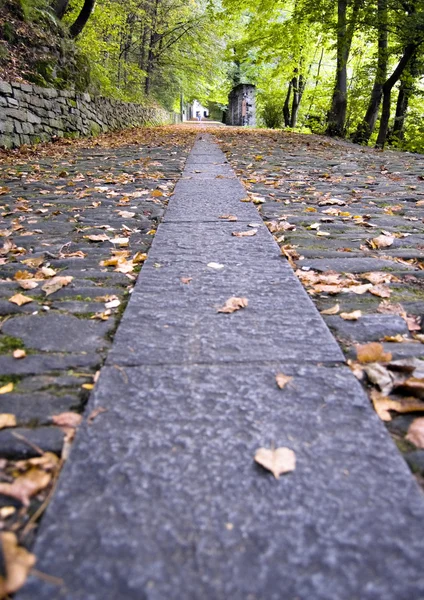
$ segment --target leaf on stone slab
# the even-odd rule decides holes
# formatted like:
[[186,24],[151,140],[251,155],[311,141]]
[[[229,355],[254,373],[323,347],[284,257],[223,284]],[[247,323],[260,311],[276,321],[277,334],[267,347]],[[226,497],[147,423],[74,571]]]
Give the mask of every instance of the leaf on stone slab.
[[411,377],[406,380],[396,385],[396,392],[398,392],[410,394],[416,397],[424,399],[424,378]]
[[74,277],[71,276],[56,276],[49,280],[44,283],[41,289],[45,292],[46,296],[48,296],[65,287],[71,283]]
[[363,367],[364,370],[370,382],[377,386],[383,394],[388,394],[392,391],[394,384],[394,377],[392,373],[382,365],[378,363],[370,363]]
[[192,280],[194,278],[190,277],[184,277],[180,278],[181,283],[185,284],[189,284]]
[[147,261],[147,253],[137,252],[132,259],[134,264],[138,264],[144,262],[146,259]]
[[31,302],[33,302],[33,298],[24,295],[20,293],[19,293],[9,298],[9,302],[13,303],[19,306],[21,306]]
[[219,263],[213,262],[211,262],[207,264],[207,267],[217,270],[220,270],[224,268],[226,266],[224,265]]
[[21,359],[26,357],[26,351],[23,349],[17,349],[13,351],[13,358],[17,359]]
[[227,214],[219,216],[219,219],[228,220],[226,221],[234,222],[238,220],[237,216],[229,214]]
[[93,234],[91,235],[87,235],[83,236],[84,238],[92,242],[101,242],[108,241],[111,239],[105,234]]
[[412,315],[405,315],[404,318],[407,324],[408,330],[411,331],[420,331],[421,329],[421,322],[422,318],[420,316]]
[[286,447],[280,447],[275,449],[259,448],[255,454],[254,460],[263,467],[271,472],[277,480],[280,475],[295,470],[296,464],[296,457],[294,451]]
[[321,311],[321,314],[326,315],[337,315],[340,309],[340,306],[337,302],[337,304],[330,308]]
[[11,427],[16,427],[17,423],[15,414],[5,413],[1,413],[0,416],[0,429]]
[[61,428],[66,432],[69,428],[74,429],[79,426],[82,420],[82,415],[74,412],[68,411],[70,412],[65,412],[52,416],[51,419],[53,423]]
[[23,547],[18,545],[18,540],[15,534],[11,532],[1,532],[1,543],[4,566],[6,577],[0,577],[0,598],[5,598],[9,595],[19,590],[24,584],[30,571],[34,566],[36,562],[36,557]]
[[377,285],[384,283],[390,283],[394,278],[391,274],[382,272],[368,272],[370,273],[365,273],[360,276],[366,279],[372,283],[372,284]]
[[394,304],[392,304],[387,301],[382,301],[384,302],[381,302],[377,309],[377,312],[383,314],[391,314],[395,315],[402,316],[402,317],[406,315],[406,312],[404,308],[400,303]]
[[340,317],[345,320],[351,321],[355,321],[361,318],[362,314],[361,310],[356,310],[349,313],[344,312],[340,314]]
[[400,400],[392,400],[376,390],[372,390],[371,397],[374,408],[380,419],[387,422],[393,420],[390,411],[394,411],[399,413],[424,412],[424,403],[414,398],[407,398]]
[[118,215],[123,218],[128,219],[132,218],[134,217],[136,213],[135,212],[127,211],[118,211]]
[[369,245],[373,248],[378,249],[385,248],[391,246],[393,243],[395,238],[392,236],[384,235],[380,235],[368,241]]
[[225,303],[222,307],[217,310],[218,313],[225,313],[229,314],[239,310],[248,306],[248,299],[243,297],[230,297]]
[[373,288],[373,286],[370,282],[370,284],[366,284],[354,285],[347,287],[343,288],[343,292],[352,292],[358,295],[362,295],[369,291]]
[[96,418],[101,414],[108,411],[108,409],[103,407],[98,407],[91,412],[87,418],[87,421],[88,425],[91,425]]
[[30,498],[35,495],[48,486],[51,480],[51,475],[43,470],[34,467],[22,475],[18,476],[12,483],[0,483],[0,493],[17,499],[25,506],[28,506],[30,502]]
[[377,342],[372,342],[370,343],[356,346],[357,358],[360,363],[384,362],[388,362],[393,358],[390,352],[386,353],[382,344]]
[[[109,240],[109,241],[115,245],[122,247],[127,247],[129,244],[129,238],[125,237],[117,237]],[[151,232],[147,232],[147,234],[151,234]]]
[[327,237],[331,235],[329,232],[323,231],[317,231],[316,235],[319,237]]
[[18,283],[18,284],[22,289],[26,290],[30,290],[35,288],[38,287],[38,282],[32,279],[28,280],[20,280]]
[[414,420],[410,425],[405,439],[407,440],[419,448],[424,449],[424,417],[421,417]]
[[389,298],[391,294],[391,289],[384,285],[375,285],[369,290],[371,294],[383,298]]
[[276,376],[276,382],[278,386],[280,389],[284,389],[285,387],[293,378],[292,376],[288,376],[282,373],[278,373]]
[[1,395],[12,392],[14,388],[14,384],[11,382],[10,382],[0,387],[0,395]]
[[236,237],[251,237],[256,235],[257,233],[257,229],[252,229],[248,231],[244,231],[236,232],[237,231],[232,232],[232,235]]
[[119,299],[117,298],[115,298],[105,303],[105,308],[108,309],[117,308],[121,303]]
[[33,268],[39,268],[45,260],[44,257],[32,257],[34,258],[30,258],[22,260],[21,263]]

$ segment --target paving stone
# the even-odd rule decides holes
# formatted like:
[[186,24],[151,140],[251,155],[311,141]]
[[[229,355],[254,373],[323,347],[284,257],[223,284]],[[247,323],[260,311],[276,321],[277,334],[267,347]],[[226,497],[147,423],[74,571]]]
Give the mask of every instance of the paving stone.
[[91,353],[71,354],[60,355],[54,354],[42,354],[28,355],[23,359],[16,360],[11,356],[0,355],[0,372],[5,375],[28,375],[39,374],[48,372],[61,371],[74,368],[77,369],[92,369],[98,367],[102,359],[100,355],[96,353],[90,352]]
[[18,428],[0,430],[0,458],[10,458],[16,460],[39,456],[39,452],[34,448],[37,447],[46,452],[52,452],[60,455],[62,450],[64,433],[57,427],[52,426],[48,427],[39,427],[34,429]]
[[12,393],[0,397],[0,413],[10,413],[15,415],[19,426],[26,426],[45,425],[51,423],[51,416],[80,408],[81,402],[76,396],[68,394],[62,395],[54,395],[50,393],[34,392],[29,395],[23,394]]
[[3,333],[22,339],[27,347],[42,351],[65,352],[95,352],[107,345],[105,337],[112,325],[108,322],[96,322],[67,315],[50,314],[43,316],[13,317],[6,322],[3,327]]
[[393,261],[380,259],[368,258],[351,258],[329,259],[306,259],[302,262],[302,266],[307,267],[321,272],[330,271],[357,273],[361,273],[373,271],[408,270],[413,270],[413,268],[406,265],[402,265]]
[[[187,599],[208,598],[310,598],[325,600],[419,598],[424,592],[421,559],[424,544],[420,531],[424,499],[353,376],[346,370],[272,364],[265,366],[150,367],[104,370],[90,409],[101,406],[108,409],[91,427],[83,426],[50,510],[43,523],[37,545],[38,569],[65,580],[62,587],[32,577],[17,598],[92,600],[106,597]],[[290,446],[297,454],[297,470],[277,481],[252,461],[256,448],[273,444]],[[274,384],[276,371],[294,375],[293,383],[282,391]]]
[[339,339],[351,341],[362,342],[381,341],[387,336],[393,336],[407,334],[408,330],[405,320],[400,317],[392,315],[376,314],[364,315],[356,321],[347,321],[338,316],[326,316],[325,320],[332,331],[334,331]]

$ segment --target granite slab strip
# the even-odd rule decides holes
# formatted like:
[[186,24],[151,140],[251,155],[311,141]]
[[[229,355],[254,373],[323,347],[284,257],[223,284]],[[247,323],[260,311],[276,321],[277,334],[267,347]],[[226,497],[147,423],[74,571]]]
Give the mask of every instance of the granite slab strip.
[[[167,208],[173,218],[183,220],[197,197],[196,221],[181,227],[169,221],[161,224],[117,333],[113,348],[86,411],[107,408],[91,425],[83,424],[51,505],[42,524],[35,549],[39,570],[64,580],[60,586],[32,576],[17,597],[21,600],[204,600],[420,600],[424,595],[424,577],[422,570],[424,498],[351,371],[342,364],[342,352],[285,261],[274,252],[272,238],[267,232],[246,240],[233,239],[229,225],[217,222],[214,194],[221,193],[228,214],[242,206],[252,221],[258,219],[254,205],[240,203],[244,191],[235,179],[207,179],[207,189],[194,179],[180,181]],[[289,446],[297,453],[296,471],[276,481],[252,461],[257,447]],[[237,288],[250,295],[248,307],[232,315],[217,314],[216,305]],[[212,276],[206,264],[214,255],[228,260],[223,271]],[[220,154],[204,137],[194,147],[194,153]],[[294,378],[282,391],[277,387],[274,377],[280,371]],[[185,269],[194,271],[192,289],[177,279]]]

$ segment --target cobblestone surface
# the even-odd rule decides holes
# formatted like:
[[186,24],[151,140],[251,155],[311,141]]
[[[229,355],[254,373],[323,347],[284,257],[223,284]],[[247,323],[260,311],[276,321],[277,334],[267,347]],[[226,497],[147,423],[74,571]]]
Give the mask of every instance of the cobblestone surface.
[[[0,312],[2,320],[0,338],[0,387],[12,383],[13,389],[0,395],[0,414],[14,414],[17,428],[0,430],[0,459],[9,458],[12,463],[2,464],[2,482],[13,480],[13,461],[38,456],[40,450],[62,454],[64,432],[52,423],[52,417],[71,411],[82,413],[99,370],[111,345],[114,334],[175,184],[181,173],[195,134],[188,131],[161,128],[129,131],[100,137],[96,140],[52,145],[2,155],[0,166],[1,243],[0,254]],[[20,531],[38,508],[44,498],[42,493],[32,499],[29,510],[8,515],[1,527]],[[69,282],[49,295],[42,289],[57,277],[70,277]],[[20,306],[11,301],[17,293],[32,300]],[[11,498],[0,494],[0,506],[10,505]],[[14,350],[24,350],[25,358],[13,358]],[[22,540],[27,545],[32,539],[31,527]]]
[[[317,136],[227,129],[220,130],[216,137],[246,189],[283,251],[289,254],[297,274],[321,312],[339,305],[338,315],[322,315],[349,359],[356,357],[355,344],[382,341],[385,351],[392,353],[392,359],[424,358],[424,290],[424,156],[398,152],[383,152]],[[419,480],[424,474],[423,461],[411,459],[411,455],[420,452],[404,438],[408,428],[400,430],[394,425],[397,419],[410,422],[420,414],[407,417],[399,416],[387,424]],[[378,273],[384,284],[359,295],[350,286],[334,285],[334,275],[353,279],[359,284],[370,284],[369,273]],[[356,321],[344,321],[339,314],[360,310],[363,316]],[[372,240],[382,235],[388,237],[390,245],[380,248]],[[310,278],[315,274],[331,278],[327,281]]]

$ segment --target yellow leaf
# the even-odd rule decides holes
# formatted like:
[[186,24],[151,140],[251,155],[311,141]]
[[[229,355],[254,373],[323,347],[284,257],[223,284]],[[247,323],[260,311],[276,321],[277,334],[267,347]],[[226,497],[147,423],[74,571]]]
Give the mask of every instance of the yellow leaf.
[[12,483],[0,483],[0,493],[8,496],[16,498],[25,506],[29,505],[31,497],[47,487],[51,480],[51,474],[45,472],[45,471],[38,468],[31,468],[30,470],[16,478]]
[[248,306],[248,299],[246,298],[234,297],[230,297],[221,308],[216,311],[219,313],[232,313]]
[[390,411],[394,411],[399,413],[424,412],[424,403],[414,398],[407,398],[400,400],[392,400],[376,390],[372,390],[371,397],[374,408],[380,419],[387,422],[393,420]]
[[284,389],[284,388],[293,378],[292,376],[288,376],[282,373],[278,373],[276,376],[276,380],[277,384],[280,389]]
[[10,382],[0,387],[0,395],[1,395],[12,392],[14,388],[14,384],[11,382]]
[[338,303],[336,305],[332,307],[325,310],[321,311],[321,314],[326,315],[334,315],[338,313],[340,309],[340,307]]
[[72,276],[56,276],[49,280],[42,286],[42,290],[45,292],[46,296],[50,295],[68,285],[72,282],[73,278]]
[[373,247],[377,249],[385,248],[390,246],[392,245],[394,241],[394,237],[386,235],[380,235],[380,236],[373,238],[369,242],[369,244]]
[[382,344],[377,342],[372,342],[370,343],[356,346],[357,358],[360,363],[370,363],[379,361],[382,362],[389,362],[392,358],[391,353],[385,353],[384,349]]
[[147,256],[148,257],[146,253],[138,252],[134,255],[133,259],[133,263],[138,264],[147,260]]
[[2,598],[19,590],[24,584],[32,567],[35,565],[36,559],[35,555],[30,553],[24,548],[18,545],[18,541],[16,535],[11,532],[1,532],[1,539],[2,551],[6,574],[6,578],[1,580],[0,587],[0,593]]
[[81,388],[88,390],[92,390],[94,388],[94,384],[84,383],[86,384],[82,384]]
[[218,217],[220,218],[218,219],[222,219],[227,220],[231,222],[234,222],[238,220],[237,217],[237,216],[229,214],[225,214]]
[[163,195],[163,193],[159,190],[157,189],[152,192],[152,196],[157,197],[162,197]]
[[359,310],[358,310],[348,313],[345,312],[340,314],[340,317],[345,320],[355,321],[359,319],[362,315],[362,312]]
[[16,417],[14,414],[6,413],[1,413],[0,416],[0,429],[6,428],[9,427],[15,427],[17,424]]
[[277,480],[280,475],[294,470],[296,466],[296,457],[294,451],[285,447],[280,447],[276,449],[259,448],[255,454],[254,460],[263,467],[271,472]]
[[9,302],[13,303],[19,306],[20,306],[24,305],[33,301],[33,298],[28,297],[20,293],[19,293],[17,294],[16,294],[10,298],[9,297]]

